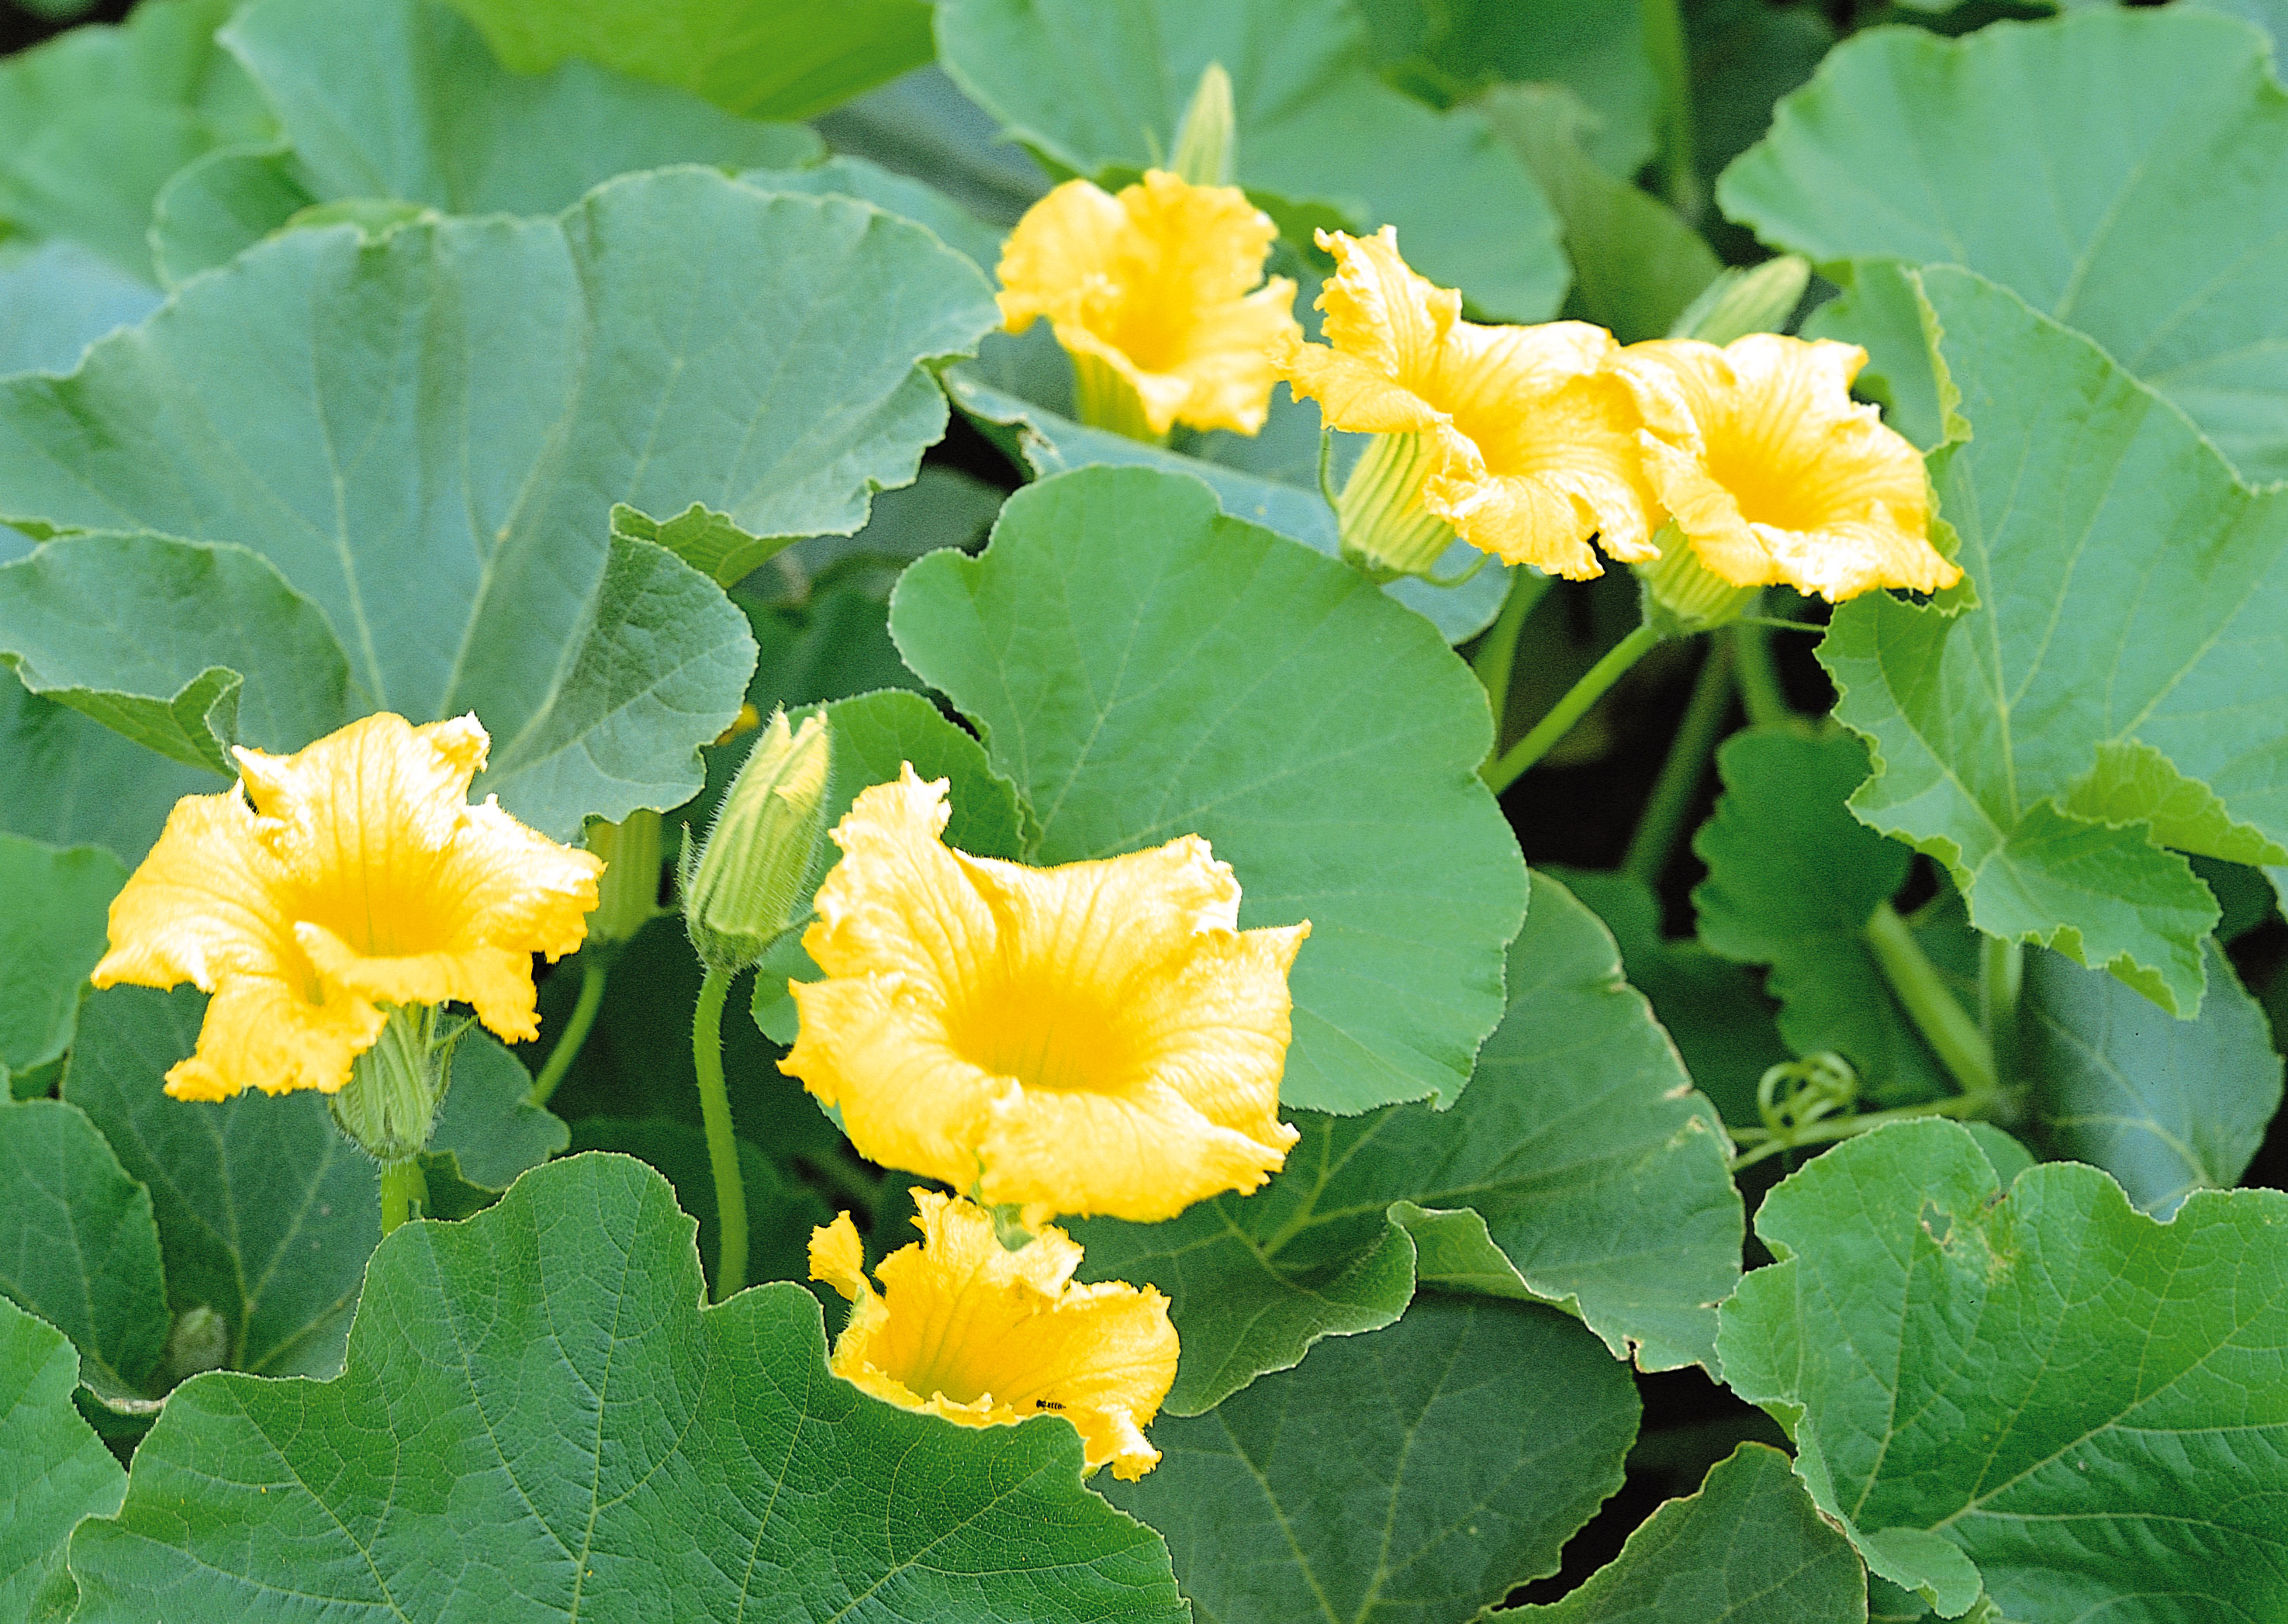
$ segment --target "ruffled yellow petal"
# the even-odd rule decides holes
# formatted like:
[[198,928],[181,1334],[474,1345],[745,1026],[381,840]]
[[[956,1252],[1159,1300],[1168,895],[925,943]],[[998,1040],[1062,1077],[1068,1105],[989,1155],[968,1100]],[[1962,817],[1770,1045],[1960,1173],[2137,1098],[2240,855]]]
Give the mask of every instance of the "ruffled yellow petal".
[[1156,170],[1114,196],[1084,180],[1067,181],[1035,205],[1010,234],[998,267],[1000,310],[1008,330],[1022,331],[1037,318],[1049,318],[1063,347],[1110,367],[1135,387],[1153,434],[1165,434],[1175,423],[1254,433],[1264,423],[1275,377],[1269,353],[1300,332],[1291,313],[1295,284],[1279,278],[1257,287],[1277,227],[1236,188],[1195,186]]
[[879,1295],[865,1278],[858,1237],[846,1214],[812,1234],[811,1272],[853,1303],[853,1315],[832,1351],[832,1370],[878,1398],[973,1427],[1011,1424],[1041,1412],[1062,1414],[1080,1433],[1089,1470],[1109,1464],[1116,1477],[1133,1481],[1161,1458],[1143,1436],[1176,1374],[1180,1347],[1161,1294],[1116,1282],[1082,1286],[1071,1283],[1083,1253],[1062,1231],[1048,1227],[1013,1254],[999,1245],[989,1214],[967,1201],[918,1189],[914,1192],[923,1240],[890,1255],[878,1268]]
[[1188,836],[1153,851],[1043,870],[948,851],[938,842],[947,817],[944,780],[923,783],[907,767],[899,781],[864,790],[833,836],[846,854],[821,887],[806,946],[828,978],[794,986],[801,1033],[782,1067],[839,1112],[854,1145],[873,1160],[941,1179],[992,1203],[1022,1205],[1030,1217],[1100,1213],[1150,1222],[1225,1190],[1252,1190],[1281,1165],[1296,1132],[1276,1118],[1277,1089],[1291,1035],[1287,975],[1308,926],[1238,931],[1239,886],[1202,839]]
[[577,947],[596,897],[600,860],[546,840],[490,804],[467,806],[465,795],[489,742],[473,717],[417,728],[386,714],[367,717],[287,757],[241,749],[242,784],[224,795],[185,797],[171,815],[161,839],[111,907],[111,949],[94,970],[95,985],[175,986],[187,979],[213,994],[195,1054],[169,1073],[168,1090],[180,1097],[225,1098],[246,1089],[338,1090],[355,1056],[374,1042],[388,1005],[469,1001],[488,1026],[513,1041],[536,1033],[529,955],[556,956]]
[[1962,573],[1931,546],[1923,461],[1911,444],[1881,424],[1876,408],[1851,401],[1848,386],[1867,358],[1857,346],[1756,333],[1721,349],[1694,340],[1664,340],[1631,346],[1616,359],[1613,371],[1629,385],[1646,425],[1641,441],[1651,486],[1708,570],[1736,587],[1784,583],[1836,602],[1879,587],[1933,591],[1955,583]]
[[1605,329],[1579,322],[1492,328],[1461,320],[1459,294],[1434,285],[1404,265],[1392,227],[1369,239],[1322,232],[1318,240],[1339,262],[1321,297],[1328,345],[1289,345],[1278,361],[1297,396],[1317,399],[1329,426],[1356,432],[1434,434],[1435,456],[1421,487],[1421,504],[1466,541],[1508,563],[1528,563],[1575,579],[1601,574],[1593,536],[1609,556],[1627,561],[1658,556],[1651,537],[1659,519],[1642,465],[1633,396],[1606,368],[1617,347]]

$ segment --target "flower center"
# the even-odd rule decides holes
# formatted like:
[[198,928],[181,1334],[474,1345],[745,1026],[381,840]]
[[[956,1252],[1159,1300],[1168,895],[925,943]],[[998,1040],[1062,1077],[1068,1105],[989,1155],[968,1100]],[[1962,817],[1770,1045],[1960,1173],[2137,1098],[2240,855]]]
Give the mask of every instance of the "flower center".
[[1137,1067],[1136,1040],[1119,1011],[1069,977],[1020,971],[978,989],[949,1023],[957,1050],[973,1064],[996,1075],[1013,1077],[1028,1089],[1067,1092],[1115,1092],[1123,1089]]

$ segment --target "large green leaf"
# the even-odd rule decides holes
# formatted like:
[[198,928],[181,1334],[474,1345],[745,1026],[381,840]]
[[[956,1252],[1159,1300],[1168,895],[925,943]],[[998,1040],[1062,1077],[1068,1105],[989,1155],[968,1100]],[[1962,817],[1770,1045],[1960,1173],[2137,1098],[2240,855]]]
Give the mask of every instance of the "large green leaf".
[[106,948],[108,903],[126,880],[126,869],[111,853],[91,846],[62,849],[0,833],[0,1065],[19,1072],[57,1059],[69,1043],[88,976]]
[[116,328],[139,321],[159,303],[159,295],[140,280],[117,268],[78,243],[58,237],[28,247],[13,241],[0,243],[0,375],[26,370],[65,371],[74,367],[87,344]]
[[1934,484],[1981,606],[1920,606],[1874,593],[1839,607],[1819,654],[1842,693],[1836,714],[1873,745],[1876,773],[1850,803],[1860,819],[1945,861],[1982,931],[2052,945],[2078,962],[2106,968],[2177,1014],[2194,1012],[2205,981],[2199,942],[2220,917],[2212,895],[2173,848],[2251,864],[2288,860],[2288,495],[2244,487],[2197,430],[2090,343],[1973,273],[1940,267],[1921,275],[1973,434],[1932,458]]
[[1750,970],[1716,957],[1694,939],[1669,939],[1662,936],[1661,900],[1640,880],[1626,875],[1544,867],[1536,869],[1537,881],[1557,877],[1596,914],[1617,941],[1625,978],[1650,1002],[1655,1017],[1675,1043],[1694,1085],[1718,1107],[1726,1123],[1747,1128],[1761,1125],[1756,1104],[1758,1081],[1768,1068],[1791,1057],[1776,1026],[1776,1007]]
[[2288,374],[2278,356],[2288,325],[2273,270],[2274,242],[2288,222],[2288,99],[2268,72],[2267,41],[2245,23],[2190,12],[2091,9],[2038,25],[1984,29],[1957,42],[1914,30],[1872,31],[1834,51],[1810,86],[1784,104],[1768,140],[1728,172],[1719,191],[1726,210],[1769,241],[1827,265],[1863,257],[1962,264],[2014,289],[2036,308],[2088,334],[2121,364],[2183,408],[2251,479],[2288,475]]
[[[659,549],[608,535],[614,503],[671,515],[700,501],[756,535],[798,535],[856,529],[872,488],[911,479],[921,448],[941,432],[947,408],[924,363],[971,346],[993,313],[975,272],[921,230],[847,202],[767,195],[703,170],[670,170],[609,183],[558,220],[457,220],[407,226],[373,243],[347,228],[292,232],[192,284],[142,329],[99,345],[71,379],[17,378],[0,384],[0,514],[44,530],[136,528],[256,550],[326,618],[346,654],[354,708],[390,708],[419,720],[474,709],[497,741],[483,792],[560,838],[588,814],[676,805],[700,786],[696,749],[730,720],[752,658],[743,621],[706,580]],[[185,603],[178,624],[219,640],[227,623],[211,603]],[[192,637],[174,676],[198,676]]]
[[2022,1005],[2022,1066],[2030,1084],[2032,1114],[2053,1154],[2097,1165],[2115,1176],[2138,1207],[2165,1220],[2192,1190],[2232,1188],[2254,1155],[2283,1097],[2283,1063],[2262,1011],[2213,940],[2205,948],[2211,987],[2197,1020],[2173,1020],[2112,979],[2038,950],[2028,956]]
[[83,1373],[91,1388],[107,1399],[143,1397],[164,1351],[171,1323],[150,1193],[126,1173],[97,1128],[78,1107],[58,1100],[0,1101],[0,1187],[8,1192],[0,1208],[0,1293],[66,1332],[80,1350]]
[[146,240],[155,195],[173,172],[218,145],[263,139],[271,127],[258,94],[213,39],[214,29],[230,15],[236,0],[147,0],[124,25],[83,28],[0,63],[0,221],[35,235],[69,239],[104,256],[112,265],[147,282],[155,280]]
[[1513,839],[1474,771],[1491,741],[1482,690],[1434,631],[1345,566],[1224,512],[1199,482],[1144,469],[1098,468],[1045,480],[1012,496],[983,555],[933,554],[908,570],[893,601],[892,630],[909,664],[979,724],[997,765],[1014,780],[1041,823],[1029,860],[1052,863],[1115,855],[1196,832],[1236,871],[1244,926],[1312,923],[1291,978],[1294,1032],[1282,1096],[1292,1105],[1345,1112],[1424,1097],[1449,1102],[1468,1080],[1475,1049],[1502,1013],[1501,955],[1523,908],[1524,872]]
[[541,74],[569,58],[586,58],[636,76],[688,90],[736,113],[760,117],[805,119],[931,59],[930,10],[925,0],[854,0],[826,9],[798,0],[563,0],[538,8],[519,0],[454,0],[484,33],[503,61],[518,73]]
[[60,703],[29,693],[13,675],[0,670],[0,828],[59,845],[99,844],[130,864],[139,861],[155,841],[169,811],[182,794],[212,792],[216,782],[207,772],[166,759]]
[[1496,1603],[1513,1586],[1556,1569],[1563,1543],[1619,1485],[1641,1409],[1627,1372],[1577,1326],[1540,1306],[1423,1295],[1391,1328],[1326,1344],[1296,1369],[1266,1378],[1198,1418],[1162,1420],[1152,1433],[1164,1462],[1135,1485],[1107,1485],[1107,1497],[1166,1535],[1180,1582],[1201,1624],[1342,1620],[1346,1624],[1444,1624]]
[[68,1337],[4,1300],[0,1300],[0,1612],[12,1619],[60,1620],[71,1614],[77,1591],[63,1561],[68,1537],[81,1518],[115,1511],[126,1486],[125,1472],[73,1406],[80,1362]]
[[1588,111],[1581,133],[1587,150],[1601,169],[1625,181],[1655,153],[1658,90],[1645,49],[1639,0],[1360,0],[1385,76],[1442,107],[1499,87],[1528,82],[1564,86]]
[[1239,6],[1213,0],[1149,0],[1110,9],[1082,0],[944,0],[937,14],[941,58],[957,83],[1052,167],[1108,181],[1168,160],[1178,124],[1205,67],[1220,62],[1234,82],[1235,179],[1268,207],[1291,239],[1307,245],[1314,225],[1367,231],[1395,224],[1410,261],[1431,279],[1462,289],[1474,306],[1497,320],[1542,321],[1555,312],[1568,280],[1553,216],[1534,181],[1469,109],[1439,114],[1389,88],[1376,75],[1365,26],[1346,0],[1267,0]]
[[1184,1616],[1158,1536],[1105,1507],[1082,1485],[1079,1438],[1059,1418],[980,1431],[886,1406],[828,1374],[819,1305],[798,1286],[767,1285],[703,1311],[693,1226],[658,1174],[627,1158],[584,1154],[528,1174],[494,1208],[460,1224],[409,1224],[376,1252],[343,1375],[321,1386],[215,1373],[179,1387],[139,1452],[118,1517],[83,1525],[71,1550],[86,1620],[173,1616],[325,1620],[354,1609],[422,1620],[839,1618],[846,1620],[1178,1620]]
[[1534,174],[1558,210],[1575,281],[1564,313],[1609,328],[1624,344],[1664,337],[1722,267],[1708,244],[1673,209],[1601,167],[1589,155],[1595,115],[1562,84],[1498,85],[1477,103],[1492,127]]
[[262,0],[242,10],[218,36],[266,97],[279,121],[282,147],[218,151],[178,174],[156,201],[152,242],[161,273],[172,282],[226,260],[310,205],[341,199],[401,199],[454,214],[553,214],[612,176],[687,162],[736,166],[798,164],[820,154],[819,140],[801,126],[763,123],[730,115],[687,92],[626,77],[578,60],[536,78],[504,70],[473,26],[443,0]]
[[[591,1116],[581,1121],[572,1139],[576,1149],[623,1153],[650,1164],[671,1183],[678,1202],[696,1222],[698,1252],[711,1289],[720,1254],[719,1223],[708,1148],[702,1129],[671,1118]],[[754,1144],[742,1138],[737,1145],[749,1224],[748,1283],[809,1279],[808,1243],[814,1228],[831,1222],[834,1215],[816,1191],[784,1173]]]
[[1768,988],[1780,1002],[1779,1030],[1799,1055],[1831,1050],[1843,1054],[1874,1096],[1889,1104],[1954,1091],[1937,1060],[1891,993],[1864,933],[1871,915],[1898,894],[1914,860],[1910,848],[1880,836],[1850,816],[1845,800],[1867,775],[1867,752],[1859,740],[1840,732],[1815,739],[1785,727],[1746,731],[1726,741],[1717,757],[1725,792],[1692,844],[1709,872],[1693,893],[1700,940],[1711,950],[1736,962],[1772,966]]
[[1720,1348],[1727,1382],[1790,1427],[1800,1473],[1823,1509],[1844,1522],[1872,1570],[1958,1617],[1985,1590],[2000,1614],[2030,1624],[2110,1617],[2142,1620],[2272,1617],[2288,1606],[2288,1551],[2279,1512],[2288,1473],[2288,1196],[2276,1191],[2197,1192],[2167,1225],[2143,1216],[2102,1171],[2070,1162],[2028,1168],[2006,1191],[1976,1141],[1958,1125],[1931,1119],[1879,1128],[1816,1158],[1765,1198],[1756,1229],[1779,1262],[1750,1275],[1724,1311]]
[[1867,1596],[1863,1570],[1847,1539],[1822,1517],[1793,1475],[1787,1455],[1763,1444],[1748,1443],[1712,1469],[1697,1493],[1665,1502],[1631,1534],[1620,1555],[1559,1602],[1500,1612],[1494,1619],[1559,1624],[1855,1624],[1866,1617]]
[[255,1093],[218,1104],[172,1100],[161,1092],[164,1071],[191,1052],[205,1010],[205,997],[188,987],[168,993],[124,986],[96,994],[86,1004],[64,1081],[64,1097],[92,1117],[130,1174],[147,1187],[163,1253],[169,1303],[179,1314],[203,1307],[220,1316],[228,1330],[227,1364],[264,1374],[330,1375],[340,1368],[345,1338],[367,1259],[378,1239],[377,1180],[373,1164],[333,1127],[323,1097],[306,1091],[270,1098]]
[[1622,982],[1612,939],[1569,894],[1543,875],[1523,931],[1510,951],[1508,1014],[1481,1055],[1476,1079],[1449,1112],[1411,1104],[1352,1119],[1291,1111],[1302,1137],[1283,1172],[1252,1197],[1220,1196],[1162,1224],[1094,1220],[1077,1226],[1092,1277],[1152,1280],[1170,1295],[1184,1354],[1168,1407],[1177,1414],[1203,1412],[1261,1373],[1292,1366],[1318,1338],[1386,1326],[1403,1311],[1416,1283],[1553,1303],[1577,1312],[1617,1356],[1631,1353],[1648,1370],[1711,1360],[1718,1303],[1737,1281],[1742,1216],[1720,1131],[1639,995]]

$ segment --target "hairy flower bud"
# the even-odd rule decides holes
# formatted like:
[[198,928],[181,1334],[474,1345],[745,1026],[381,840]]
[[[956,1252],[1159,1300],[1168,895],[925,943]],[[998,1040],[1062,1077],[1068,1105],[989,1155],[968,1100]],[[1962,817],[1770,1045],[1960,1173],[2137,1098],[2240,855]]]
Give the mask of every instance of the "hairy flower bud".
[[662,818],[656,811],[638,809],[618,824],[597,819],[588,823],[584,846],[607,865],[599,883],[599,905],[586,916],[588,951],[616,948],[632,939],[648,921],[665,911],[659,905],[660,867],[662,858]]
[[822,832],[824,796],[830,759],[830,735],[822,716],[814,715],[791,730],[783,710],[774,713],[724,797],[706,841],[695,859],[687,845],[679,879],[687,931],[695,948],[709,967],[735,971],[753,964],[793,919],[800,883]]

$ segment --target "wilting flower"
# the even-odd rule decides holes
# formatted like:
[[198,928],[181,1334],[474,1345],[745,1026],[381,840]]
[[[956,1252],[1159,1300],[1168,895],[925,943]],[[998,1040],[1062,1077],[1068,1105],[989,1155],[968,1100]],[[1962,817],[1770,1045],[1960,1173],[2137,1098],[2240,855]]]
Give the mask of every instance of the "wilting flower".
[[558,957],[578,947],[603,864],[593,855],[559,845],[514,820],[493,802],[466,804],[467,786],[484,761],[489,739],[473,716],[417,727],[384,713],[358,721],[289,757],[236,749],[242,780],[227,792],[179,800],[154,848],[110,907],[110,950],[93,970],[94,985],[175,986],[187,979],[212,995],[195,1052],[167,1073],[168,1094],[212,1101],[256,1087],[273,1094],[300,1089],[340,1090],[357,1055],[375,1043],[390,1006],[468,1002],[486,1026],[506,1040],[537,1034],[530,954]]
[[999,306],[1008,330],[1021,333],[1039,316],[1050,319],[1057,340],[1072,356],[1081,419],[1140,438],[1163,438],[1175,423],[1255,433],[1265,423],[1275,377],[1267,353],[1275,343],[1300,332],[1291,312],[1296,283],[1278,277],[1257,287],[1277,227],[1235,187],[1193,185],[1166,171],[1154,170],[1114,196],[1082,178],[1061,184],[1030,209],[1009,234],[999,265]]
[[1880,423],[1876,408],[1852,401],[1848,385],[1868,358],[1858,346],[1759,333],[1721,347],[1693,340],[1655,341],[1630,346],[1613,363],[1634,393],[1646,426],[1641,437],[1645,467],[1660,503],[1671,512],[1699,566],[1734,589],[1782,582],[1836,602],[1879,587],[1933,591],[1958,582],[1962,572],[1930,545],[1924,464],[1914,446]]
[[1291,1034],[1287,974],[1309,925],[1238,931],[1239,885],[1201,838],[1187,836],[1148,852],[1043,869],[948,851],[938,839],[949,819],[945,781],[922,782],[907,765],[899,781],[865,789],[831,836],[845,853],[820,887],[804,945],[828,978],[791,986],[800,1014],[800,1037],[781,1066],[840,1115],[854,1145],[874,1161],[936,1177],[990,1204],[1022,1205],[1030,1222],[1064,1212],[1157,1221],[1221,1191],[1251,1191],[1281,1165],[1297,1131],[1276,1119],[1277,1091]]
[[1580,579],[1602,574],[1591,537],[1616,559],[1653,558],[1656,518],[1640,462],[1637,415],[1627,389],[1605,368],[1618,348],[1606,329],[1571,321],[1529,327],[1480,325],[1462,320],[1460,294],[1428,282],[1402,259],[1392,226],[1368,239],[1321,231],[1317,239],[1339,264],[1320,294],[1327,345],[1287,342],[1277,364],[1298,396],[1316,399],[1329,427],[1382,436],[1355,467],[1340,502],[1346,549],[1376,567],[1418,574],[1431,566],[1456,535],[1505,562],[1532,564],[1549,573]]
[[878,1295],[863,1273],[861,1241],[847,1214],[812,1233],[810,1272],[851,1301],[854,1309],[830,1357],[833,1372],[878,1398],[973,1427],[1010,1424],[1042,1412],[1063,1415],[1081,1434],[1089,1470],[1110,1464],[1116,1477],[1132,1482],[1161,1459],[1142,1434],[1174,1382],[1180,1345],[1160,1292],[1121,1283],[1072,1284],[1084,1251],[1061,1230],[1045,1227],[1018,1252],[1004,1250],[987,1212],[965,1200],[918,1189],[914,1193],[923,1240],[891,1254],[876,1271],[883,1289]]

